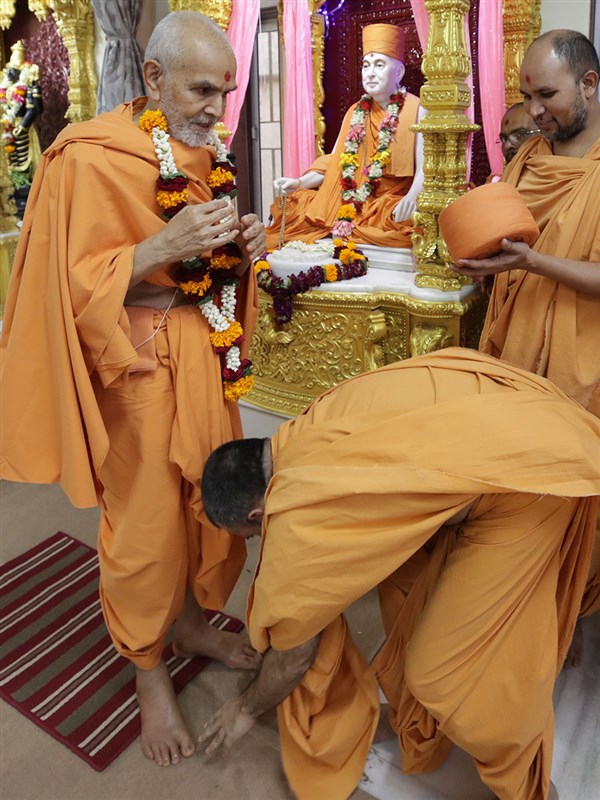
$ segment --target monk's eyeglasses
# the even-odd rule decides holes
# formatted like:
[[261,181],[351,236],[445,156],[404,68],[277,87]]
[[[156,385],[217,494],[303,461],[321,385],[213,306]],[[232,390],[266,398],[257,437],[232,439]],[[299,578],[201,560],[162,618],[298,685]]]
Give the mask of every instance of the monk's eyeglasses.
[[498,143],[505,144],[510,140],[514,144],[520,144],[533,135],[536,135],[542,132],[538,129],[531,130],[523,128],[519,128],[507,135],[502,133],[499,136]]

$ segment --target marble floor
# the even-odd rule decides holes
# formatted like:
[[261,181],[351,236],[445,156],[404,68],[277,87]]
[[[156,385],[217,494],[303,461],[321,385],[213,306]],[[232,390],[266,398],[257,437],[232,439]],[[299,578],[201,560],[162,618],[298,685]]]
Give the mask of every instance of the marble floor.
[[[205,800],[293,800],[281,770],[275,714],[267,713],[227,759],[208,759],[199,753],[175,768],[161,769],[144,761],[135,743],[103,772],[99,774],[5,703],[0,705],[0,800],[103,800],[107,797],[117,800],[164,800],[172,796]],[[584,654],[582,666],[561,673],[555,690],[556,728],[553,779],[563,800],[600,800],[600,614],[584,621]],[[95,545],[97,510],[74,510],[58,487],[1,482],[0,487],[0,556],[3,563],[61,529],[90,545]],[[372,748],[361,785],[352,796],[352,800],[486,800],[492,795],[479,781],[470,757],[455,749],[443,767],[433,774],[417,778],[401,774],[398,746],[388,741]],[[180,701],[193,730],[198,732],[209,715],[248,678],[213,663],[183,690]],[[371,593],[353,606],[348,615],[350,627],[359,647],[369,659],[375,654],[383,639],[375,596]],[[226,610],[243,617],[246,595],[257,557],[257,543],[251,541],[247,564]],[[247,408],[243,408],[246,436],[269,436],[282,420]]]

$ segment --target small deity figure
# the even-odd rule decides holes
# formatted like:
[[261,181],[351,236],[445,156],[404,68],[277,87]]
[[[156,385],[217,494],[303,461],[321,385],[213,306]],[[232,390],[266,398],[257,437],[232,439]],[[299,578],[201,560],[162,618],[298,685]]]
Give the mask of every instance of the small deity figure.
[[33,123],[41,115],[43,108],[41,93],[39,67],[25,60],[25,48],[22,41],[18,41],[11,47],[12,55],[3,72],[0,82],[0,118],[2,129],[2,140],[11,180],[15,188],[15,198],[20,218],[23,213],[26,199],[32,179],[40,157],[40,148],[38,135]]
[[416,207],[417,196],[423,187],[423,145],[421,135],[411,131],[410,126],[418,122],[422,115],[418,97],[408,93],[402,83],[404,72],[404,31],[397,26],[388,24],[372,24],[364,27],[362,33],[363,48],[362,81],[365,94],[346,112],[333,153],[318,158],[300,178],[283,177],[274,181],[276,198],[271,209],[273,221],[267,231],[268,248],[279,247],[283,216],[284,242],[295,240],[311,242],[330,236],[383,247],[407,248],[411,246],[411,217]]

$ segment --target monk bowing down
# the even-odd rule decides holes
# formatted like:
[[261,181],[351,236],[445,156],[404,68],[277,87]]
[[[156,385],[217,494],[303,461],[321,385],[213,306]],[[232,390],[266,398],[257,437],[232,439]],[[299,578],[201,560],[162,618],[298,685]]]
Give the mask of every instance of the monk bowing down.
[[[600,480],[600,423],[546,380],[482,354],[457,348],[415,358],[355,377],[323,394],[296,419],[283,424],[272,440],[252,439],[223,445],[208,459],[202,482],[205,507],[212,520],[242,537],[263,532],[261,558],[249,597],[248,620],[252,644],[264,655],[261,671],[240,696],[227,702],[208,724],[202,738],[211,751],[231,746],[267,708],[277,704],[283,763],[291,788],[300,800],[345,800],[359,781],[379,719],[378,683],[389,702],[389,721],[399,740],[404,772],[419,773],[437,769],[454,743],[472,755],[480,776],[500,800],[543,800],[556,796],[550,782],[553,733],[552,690],[573,633],[589,565]],[[365,662],[352,641],[342,612],[373,587],[378,587],[387,640],[372,666]]]

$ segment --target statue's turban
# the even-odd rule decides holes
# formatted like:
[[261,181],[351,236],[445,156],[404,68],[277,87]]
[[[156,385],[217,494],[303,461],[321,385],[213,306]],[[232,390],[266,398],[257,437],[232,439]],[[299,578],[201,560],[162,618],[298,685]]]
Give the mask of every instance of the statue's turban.
[[396,25],[380,23],[382,24],[373,24],[366,26],[362,29],[363,45],[363,56],[371,52],[380,53],[399,60],[404,60],[404,30]]

